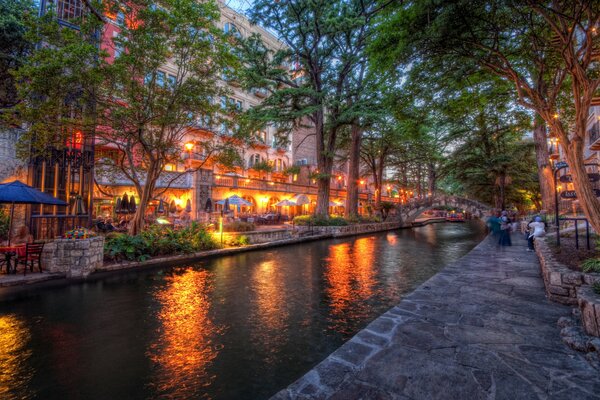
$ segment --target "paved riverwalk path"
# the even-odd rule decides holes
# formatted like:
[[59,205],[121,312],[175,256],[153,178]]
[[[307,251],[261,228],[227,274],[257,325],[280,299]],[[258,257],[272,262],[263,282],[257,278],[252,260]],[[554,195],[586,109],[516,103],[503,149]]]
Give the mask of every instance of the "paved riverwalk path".
[[544,399],[600,399],[600,372],[592,367],[581,354],[572,350],[562,343],[557,325],[558,318],[571,315],[571,308],[548,301],[545,297],[539,266],[535,253],[525,251],[526,241],[515,235],[512,247],[498,248],[491,237],[485,240],[471,252],[427,281],[395,307],[380,317],[303,377],[276,395],[273,399]]

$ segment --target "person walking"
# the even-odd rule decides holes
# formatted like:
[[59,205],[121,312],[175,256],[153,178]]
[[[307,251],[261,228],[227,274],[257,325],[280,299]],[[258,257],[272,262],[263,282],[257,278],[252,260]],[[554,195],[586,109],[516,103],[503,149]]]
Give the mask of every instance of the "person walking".
[[489,229],[494,237],[498,237],[500,234],[500,216],[499,212],[496,212],[490,216],[487,221],[487,225]]
[[536,216],[533,221],[528,224],[529,231],[528,240],[528,251],[534,251],[534,241],[536,238],[545,236],[545,225],[540,216]]
[[510,218],[508,216],[506,211],[503,211],[500,218],[500,230],[499,245],[504,246],[512,246],[510,234],[511,228],[512,226]]

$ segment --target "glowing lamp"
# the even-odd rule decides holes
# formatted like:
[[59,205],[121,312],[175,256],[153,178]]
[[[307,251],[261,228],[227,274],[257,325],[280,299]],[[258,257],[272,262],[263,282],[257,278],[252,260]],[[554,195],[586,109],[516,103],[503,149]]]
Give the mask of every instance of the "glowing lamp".
[[186,142],[184,146],[187,151],[192,151],[194,147],[194,143],[190,142]]

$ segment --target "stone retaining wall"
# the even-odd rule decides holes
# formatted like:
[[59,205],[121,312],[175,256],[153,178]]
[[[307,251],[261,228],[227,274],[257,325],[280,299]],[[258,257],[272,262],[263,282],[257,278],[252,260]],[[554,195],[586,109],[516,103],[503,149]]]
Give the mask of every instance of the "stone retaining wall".
[[402,228],[407,226],[403,222],[397,221],[392,222],[374,223],[355,224],[344,226],[296,226],[296,230],[301,234],[308,232],[312,232],[316,234],[330,234],[334,237],[339,237],[355,235],[366,233],[378,232]]
[[571,270],[555,259],[550,248],[544,239],[535,240],[535,250],[539,258],[547,295],[552,300],[563,304],[574,305],[578,305],[577,294],[577,288],[584,284],[590,285],[597,281],[600,281],[600,274],[596,273],[585,273]]
[[42,265],[45,270],[54,273],[65,273],[67,278],[84,278],[97,269],[101,268],[103,264],[104,236],[93,237],[93,238],[73,240],[74,239],[59,239],[49,242],[44,245],[42,257]]
[[249,244],[256,244],[288,239],[292,238],[292,231],[288,229],[275,229],[271,230],[258,231],[242,232],[224,232],[224,242],[229,242],[234,241],[238,239],[243,236],[247,238]]
[[584,330],[587,334],[600,337],[600,296],[594,292],[591,286],[585,285],[577,289],[578,304],[581,311],[581,319]]

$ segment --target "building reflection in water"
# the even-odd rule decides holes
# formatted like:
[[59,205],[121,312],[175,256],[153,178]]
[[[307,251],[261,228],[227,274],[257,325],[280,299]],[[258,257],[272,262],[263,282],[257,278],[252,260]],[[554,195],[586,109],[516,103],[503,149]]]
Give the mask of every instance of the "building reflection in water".
[[352,321],[361,320],[363,315],[368,315],[370,307],[366,301],[373,296],[376,284],[374,257],[376,249],[376,237],[364,237],[349,243],[343,243],[330,246],[329,255],[324,273],[326,284],[325,293],[328,299],[331,311],[330,316],[330,329],[341,333],[345,336],[353,333],[355,329]]
[[33,395],[26,389],[33,375],[33,370],[28,364],[28,360],[31,355],[31,351],[28,346],[31,336],[30,332],[25,323],[14,315],[4,315],[0,317],[0,398],[29,398]]
[[150,346],[149,357],[156,365],[156,374],[152,379],[157,394],[164,398],[189,398],[202,396],[202,389],[212,384],[215,377],[209,371],[210,364],[217,356],[221,346],[216,340],[224,330],[214,325],[209,314],[212,286],[209,271],[187,268],[182,273],[178,272],[167,278],[165,288],[155,293],[155,298],[161,304],[156,316],[159,323],[157,341]]

